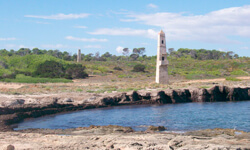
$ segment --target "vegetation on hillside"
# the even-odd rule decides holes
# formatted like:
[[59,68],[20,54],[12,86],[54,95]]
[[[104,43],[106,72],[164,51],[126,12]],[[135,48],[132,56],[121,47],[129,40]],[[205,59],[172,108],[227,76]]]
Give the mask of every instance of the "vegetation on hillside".
[[[85,67],[80,64],[75,64],[71,62],[67,61],[46,54],[40,55],[28,54],[23,56],[17,55],[10,55],[0,56],[0,80],[5,81],[15,81],[13,80],[6,80],[7,78],[12,79],[16,79],[18,80],[15,75],[21,74],[25,76],[28,76],[36,78],[64,78],[68,79],[83,78],[87,77],[88,75],[85,71]],[[18,78],[20,80],[16,82],[20,82],[21,78]],[[57,81],[55,80],[51,81],[52,82]]]
[[[111,55],[108,51],[102,55],[98,52],[94,54],[82,54],[82,63],[76,63],[76,54],[71,55],[67,52],[61,52],[58,50],[42,50],[35,48],[31,50],[26,48],[22,48],[17,51],[11,50],[9,51],[4,49],[0,50],[0,80],[7,81],[6,79],[14,79],[18,77],[19,79],[28,77],[36,79],[37,78],[64,78],[68,79],[83,78],[88,76],[88,74],[93,75],[105,75],[111,73],[120,78],[127,78],[144,76],[149,77],[155,76],[156,56],[148,56],[144,55],[145,51],[145,48],[134,48],[132,52],[127,48],[124,48],[122,56]],[[211,50],[199,49],[200,50],[193,49],[181,48],[176,51],[170,48],[168,57],[169,63],[169,74],[172,76],[181,76],[190,79],[217,78],[218,77],[242,76],[249,75],[250,71],[250,57],[239,57],[238,55],[231,52],[223,52],[215,50]],[[7,80],[11,82],[15,80]]]

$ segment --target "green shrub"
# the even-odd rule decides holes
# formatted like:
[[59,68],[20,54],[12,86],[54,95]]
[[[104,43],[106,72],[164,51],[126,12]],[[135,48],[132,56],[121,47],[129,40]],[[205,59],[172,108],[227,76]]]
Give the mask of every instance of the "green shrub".
[[55,61],[45,61],[45,62],[39,65],[37,69],[33,74],[33,76],[36,76],[48,78],[64,78],[69,79],[84,78],[88,76],[88,75],[85,71],[84,73],[85,67],[80,64],[67,64],[64,68],[63,64]]
[[68,64],[65,69],[65,73],[64,77],[68,79],[72,79],[83,78],[88,77],[88,75],[85,71],[84,73],[85,67],[80,64]]
[[118,78],[132,78],[132,76],[130,75],[121,74],[123,75],[118,75]]
[[134,66],[132,71],[137,72],[145,72],[145,66],[146,65],[138,64]]
[[120,70],[119,71],[123,70],[123,69],[119,67],[115,67],[112,69],[116,70]]
[[37,68],[37,69],[33,74],[33,76],[36,76],[48,78],[57,78],[64,77],[64,69],[62,64],[58,62],[54,61],[45,61],[44,63],[40,64]]
[[226,80],[229,81],[241,81],[241,80],[234,77],[226,77]]
[[248,73],[242,70],[235,70],[230,73],[232,75],[248,75]]

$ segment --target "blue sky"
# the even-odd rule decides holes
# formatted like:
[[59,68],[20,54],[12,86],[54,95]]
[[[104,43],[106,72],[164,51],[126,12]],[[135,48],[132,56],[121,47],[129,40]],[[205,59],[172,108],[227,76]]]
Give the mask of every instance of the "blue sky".
[[202,48],[209,49],[215,49],[223,51],[232,51],[242,56],[250,56],[250,0],[194,0],[156,0],[152,1],[146,0],[129,0],[125,1],[119,0],[46,0],[39,1],[33,0],[0,0],[0,49],[13,49],[17,50],[23,47],[31,49],[37,47],[41,49],[58,49],[62,51],[67,51],[72,54],[76,53],[77,49],[81,49],[84,54],[100,52],[101,54],[108,52],[118,55],[125,46],[131,49],[138,47],[146,47],[146,55],[156,55],[157,43],[157,33],[162,29],[166,34],[166,42],[168,48],[193,48],[198,49]]

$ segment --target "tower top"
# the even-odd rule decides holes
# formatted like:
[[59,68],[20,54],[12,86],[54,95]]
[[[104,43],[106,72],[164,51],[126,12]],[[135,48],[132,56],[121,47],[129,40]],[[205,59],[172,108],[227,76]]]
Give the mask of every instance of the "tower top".
[[165,34],[162,29],[159,33],[160,34]]

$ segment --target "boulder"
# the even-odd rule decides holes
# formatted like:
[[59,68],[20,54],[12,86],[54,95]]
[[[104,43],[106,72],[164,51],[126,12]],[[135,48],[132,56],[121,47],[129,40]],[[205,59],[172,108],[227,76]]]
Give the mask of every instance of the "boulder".
[[3,106],[4,105],[10,107],[21,106],[19,105],[24,105],[25,101],[26,100],[20,99],[15,99],[15,100],[4,102]]
[[7,150],[15,150],[15,147],[12,145],[8,145],[7,148]]
[[151,131],[163,131],[167,129],[163,126],[149,126],[147,130],[146,131],[146,132]]
[[66,100],[65,98],[63,102],[65,102],[69,103],[74,102],[71,98],[66,98]]

